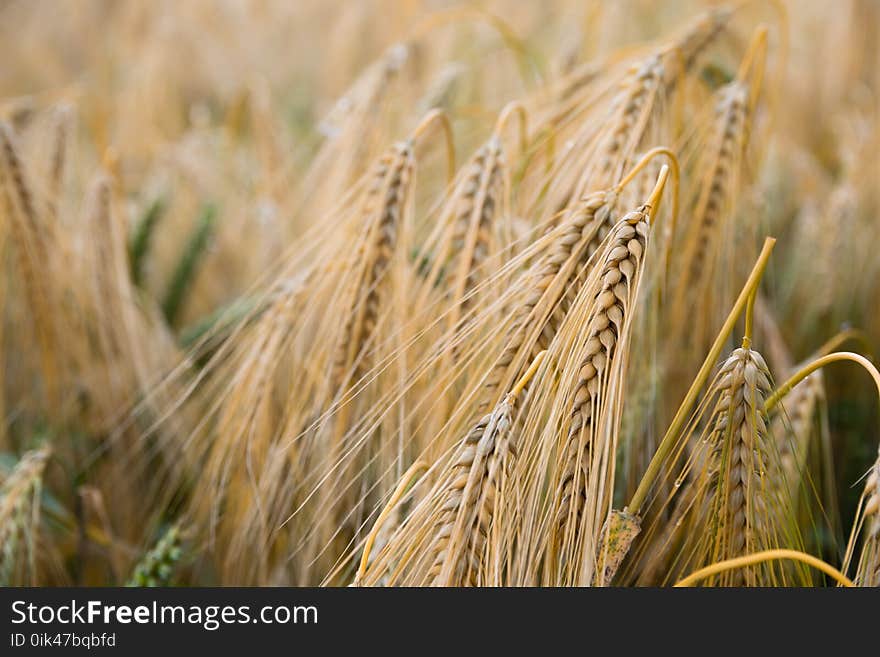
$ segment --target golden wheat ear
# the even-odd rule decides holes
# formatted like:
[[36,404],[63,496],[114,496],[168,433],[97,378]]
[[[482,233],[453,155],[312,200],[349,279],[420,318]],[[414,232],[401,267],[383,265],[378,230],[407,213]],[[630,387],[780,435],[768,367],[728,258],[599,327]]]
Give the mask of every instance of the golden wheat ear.
[[[697,489],[690,486],[679,489],[697,462],[708,468],[708,460],[685,458],[684,470],[679,471],[676,466],[688,449],[691,434],[702,425],[709,425],[709,420],[703,418],[711,408],[711,402],[706,401],[714,398],[721,378],[717,376],[711,381],[704,400],[698,404],[701,390],[710,382],[711,373],[739,317],[746,312],[747,336],[751,336],[756,292],[775,244],[774,239],[768,237],[759,256],[695,378],[666,431],[635,491],[623,512],[636,517],[644,528],[637,542],[635,554],[628,559],[631,563],[623,577],[627,579],[641,573],[643,583],[653,582],[651,578],[660,572],[667,573],[668,565],[664,556],[679,544],[679,528],[684,526],[684,515],[698,512],[701,506],[697,501]],[[664,529],[656,526],[667,520],[662,509],[673,501],[673,496],[677,498],[672,513],[673,525]],[[667,480],[676,482],[670,494],[664,493],[658,482]],[[649,514],[653,517],[646,523],[646,518]],[[652,508],[655,503],[660,510]]]
[[[531,448],[539,452],[549,450],[547,458],[553,469],[547,510],[550,514],[546,547],[540,548],[546,560],[545,576],[548,583],[556,585],[591,583],[593,576],[602,521],[598,519],[607,501],[613,476],[608,460],[616,451],[616,435],[621,409],[618,393],[625,378],[628,341],[641,278],[644,271],[652,220],[666,183],[669,168],[664,167],[646,204],[624,216],[612,229],[599,252],[597,264],[565,322],[567,326],[551,344],[551,352],[558,350],[562,363],[558,403],[569,409],[548,425],[557,429]],[[540,394],[532,406],[538,413],[543,406]],[[531,504],[541,506],[540,498],[536,496]],[[533,537],[540,544],[545,539]]]
[[312,214],[324,215],[337,205],[339,197],[369,169],[372,161],[379,157],[391,139],[390,125],[395,96],[405,93],[411,82],[406,74],[413,69],[415,49],[413,42],[399,42],[390,46],[372,63],[361,74],[338,99],[327,114],[317,122],[317,130],[325,138],[296,189],[296,204],[303,220],[308,220]]
[[[840,520],[836,510],[839,506],[828,470],[832,467],[832,453],[827,416],[828,404],[826,393],[826,380],[822,370],[812,370],[811,374],[786,390],[781,398],[768,411],[771,418],[771,431],[782,461],[782,477],[777,485],[787,488],[790,496],[797,506],[809,507],[818,502],[823,514],[827,516],[833,532],[838,533]],[[850,328],[841,331],[822,344],[808,360],[794,365],[784,346],[778,346],[776,351],[785,351],[777,359],[786,365],[783,369],[789,377],[795,377],[817,359],[837,353],[836,348],[851,340],[869,352],[870,347],[862,331]],[[768,331],[772,337],[779,331],[775,325]],[[776,322],[768,315],[763,322]],[[820,468],[814,467],[817,460]]]
[[[506,157],[500,133],[505,115],[501,116],[498,127],[489,138],[474,154],[454,179],[441,204],[435,229],[427,238],[420,250],[424,263],[431,262],[430,269],[426,274],[415,303],[417,313],[423,313],[429,296],[443,295],[442,306],[432,305],[432,312],[443,314],[449,327],[456,330],[463,314],[479,300],[476,296],[482,278],[487,275],[485,263],[498,247],[496,221],[507,212],[509,190]],[[454,154],[449,140],[450,130],[446,118],[447,156],[450,173],[454,164]]]
[[788,489],[788,496],[796,503],[801,496],[801,490],[807,477],[808,459],[812,442],[817,433],[815,429],[817,412],[825,396],[824,378],[820,372],[795,386],[789,394],[783,411],[775,414],[771,417],[770,431],[781,459],[781,479],[778,484]]
[[[785,545],[798,547],[802,545],[791,498],[787,490],[779,487],[784,463],[769,429],[765,405],[772,392],[770,373],[760,353],[745,345],[733,352],[721,365],[701,404],[701,409],[687,433],[694,433],[684,443],[692,446],[682,470],[672,467],[675,474],[674,499],[686,501],[674,522],[686,526],[676,543],[656,544],[645,552],[652,559],[664,551],[670,551],[666,576],[706,566],[718,560],[737,558],[749,553]],[[791,571],[774,561],[719,574],[712,582],[724,586],[749,585],[772,585],[777,583],[806,582],[808,574],[802,570]],[[661,532],[664,543],[669,539]]]
[[56,250],[54,226],[47,223],[24,166],[13,127],[0,120],[0,185],[5,213],[9,218],[11,239],[22,284],[37,341],[45,396],[48,406],[57,409],[60,403],[61,367],[58,339],[57,315],[51,311],[56,302],[57,286],[53,279]]
[[473,586],[487,584],[492,545],[490,539],[498,508],[505,508],[501,496],[518,453],[516,430],[514,420],[519,397],[541,369],[545,355],[543,351],[534,359],[526,372],[494,410],[476,423],[454,450],[437,465],[436,483],[388,541],[382,553],[366,571],[363,581],[371,583],[431,585],[436,586]]
[[[640,50],[638,56],[619,57],[590,83],[575,91],[572,98],[552,104],[547,114],[536,123],[534,133],[541,136],[539,144],[552,163],[543,175],[536,175],[541,182],[533,187],[539,192],[532,200],[535,213],[540,213],[542,222],[552,223],[559,213],[576,208],[579,200],[591,191],[613,187],[632,165],[636,155],[657,145],[673,143],[680,129],[677,109],[684,102],[683,83],[692,76],[695,64],[726,27],[730,14],[728,9],[708,11],[667,42]],[[562,153],[558,152],[557,144],[567,144]]]
[[581,361],[570,414],[571,422],[560,452],[560,474],[554,495],[556,512],[555,539],[551,539],[560,565],[577,568],[576,554],[584,539],[580,536],[585,508],[592,498],[591,473],[595,469],[594,456],[603,453],[596,435],[609,402],[611,374],[620,358],[618,344],[625,339],[625,329],[634,307],[649,231],[647,210],[626,214],[621,223],[612,233],[612,239],[607,249],[601,275],[602,287],[595,299],[594,310],[586,324],[588,337],[582,347]]

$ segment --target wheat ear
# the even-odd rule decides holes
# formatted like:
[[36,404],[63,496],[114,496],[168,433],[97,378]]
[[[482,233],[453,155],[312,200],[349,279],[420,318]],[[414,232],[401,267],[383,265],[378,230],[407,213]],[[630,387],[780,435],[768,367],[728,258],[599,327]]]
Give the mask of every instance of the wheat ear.
[[479,583],[484,561],[484,551],[495,511],[496,499],[504,478],[508,475],[517,456],[516,438],[512,431],[519,396],[537,372],[546,352],[540,352],[533,360],[528,370],[501,402],[471,430],[460,447],[449,474],[445,503],[441,507],[446,518],[437,521],[437,541],[433,548],[435,558],[429,573],[433,585],[449,586],[474,585]]
[[517,307],[516,314],[499,357],[493,366],[484,384],[483,408],[493,405],[498,390],[517,378],[528,359],[549,346],[582,285],[588,264],[614,224],[613,210],[617,199],[617,192],[613,190],[590,194],[565,220],[554,232],[555,237],[549,249],[529,271],[525,282],[526,294]]
[[559,566],[571,566],[577,560],[576,553],[582,540],[582,515],[590,489],[589,478],[594,452],[593,436],[599,417],[608,403],[609,373],[619,359],[618,344],[623,339],[628,317],[632,311],[644,263],[644,256],[650,230],[648,205],[625,215],[613,232],[605,251],[601,274],[601,286],[593,301],[593,308],[585,324],[587,338],[581,348],[580,367],[573,391],[573,402],[566,436],[560,448],[561,468],[553,491],[555,515],[551,544],[558,555]]
[[[52,451],[47,446],[25,453],[10,474],[5,479],[0,487],[0,548],[0,585],[7,586],[15,585],[19,579],[35,581],[37,568],[36,560],[41,502],[40,498],[43,475]],[[25,578],[20,575],[22,571],[29,573]]]

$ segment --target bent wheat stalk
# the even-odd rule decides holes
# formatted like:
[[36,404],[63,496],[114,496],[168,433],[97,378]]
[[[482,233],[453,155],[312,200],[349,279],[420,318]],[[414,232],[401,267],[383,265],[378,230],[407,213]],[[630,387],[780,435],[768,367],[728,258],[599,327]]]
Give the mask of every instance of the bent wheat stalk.
[[853,582],[832,566],[817,558],[799,551],[783,549],[773,549],[722,561],[697,570],[675,584],[674,587],[690,587],[703,580],[730,570],[751,566],[775,559],[789,559],[801,562],[817,569],[831,577],[843,586],[848,587],[854,586]]
[[424,461],[416,461],[404,474],[386,505],[380,513],[374,524],[373,528],[365,541],[362,557],[352,586],[359,586],[368,565],[373,545],[380,530],[390,514],[396,508],[413,479],[429,467]]

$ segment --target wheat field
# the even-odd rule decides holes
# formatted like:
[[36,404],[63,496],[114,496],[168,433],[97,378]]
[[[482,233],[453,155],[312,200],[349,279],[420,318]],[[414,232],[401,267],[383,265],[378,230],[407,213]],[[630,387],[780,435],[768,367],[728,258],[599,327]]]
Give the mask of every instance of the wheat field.
[[874,0],[811,1],[591,0],[359,0],[5,1],[0,2],[0,564],[1,585],[568,586],[880,586],[880,374],[871,359],[880,342],[880,4]]

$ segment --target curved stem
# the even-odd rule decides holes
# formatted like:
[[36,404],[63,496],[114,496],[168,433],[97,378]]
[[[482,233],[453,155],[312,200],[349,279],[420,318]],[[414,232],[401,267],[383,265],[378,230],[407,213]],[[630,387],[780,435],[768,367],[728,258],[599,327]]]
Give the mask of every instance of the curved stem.
[[496,122],[493,134],[499,138],[511,115],[515,113],[519,119],[519,145],[520,153],[524,153],[527,147],[528,141],[528,115],[525,107],[520,101],[512,101],[503,108]]
[[[769,4],[776,13],[779,20],[779,28],[781,44],[783,53],[787,53],[789,42],[789,27],[788,12],[782,0],[770,0]],[[734,7],[734,11],[739,10],[751,4],[759,4],[763,7],[766,3],[766,0],[744,0]]]
[[388,502],[380,513],[364,544],[363,552],[353,585],[358,587],[367,569],[370,554],[376,538],[384,522],[403,496],[413,478],[422,471],[427,470],[428,466],[425,461],[419,460],[412,464],[399,481]]
[[542,77],[538,69],[535,54],[529,50],[527,45],[504,20],[492,13],[477,7],[469,7],[455,7],[437,12],[429,16],[418,24],[412,32],[412,38],[417,39],[437,28],[450,23],[472,20],[487,23],[498,33],[505,45],[515,56],[524,81],[528,82],[530,76],[540,81]]
[[[789,26],[788,13],[782,0],[771,0],[769,4],[776,13],[779,20],[779,36],[780,42],[778,52],[776,83],[771,86],[770,92],[781,87],[780,82],[787,69],[787,54],[789,50]],[[754,83],[754,93],[750,93],[749,112],[753,111],[764,68],[763,63],[759,74]],[[743,0],[734,9],[735,11],[752,4],[759,4],[754,0]],[[766,51],[766,36],[765,42],[762,46]],[[760,4],[764,7],[765,1],[761,0]],[[742,70],[745,60],[739,69]]]
[[653,225],[653,221],[664,191],[668,176],[669,168],[665,163],[661,168],[656,182],[647,202],[649,209],[649,214],[648,221],[649,225]]
[[771,411],[790,391],[794,387],[813,372],[830,363],[846,360],[856,362],[866,369],[873,379],[878,391],[878,397],[880,397],[880,373],[874,365],[865,357],[852,352],[835,352],[821,357],[809,363],[797,371],[784,383],[775,390],[766,401],[764,407],[767,412]]
[[452,183],[455,174],[456,160],[453,130],[447,113],[441,109],[436,108],[429,111],[422,119],[413,131],[411,138],[414,141],[424,134],[433,123],[438,122],[444,134],[447,162],[447,182]]
[[[748,83],[748,115],[753,116],[762,84],[766,62],[767,40],[767,26],[760,26],[757,31],[737,74],[737,79],[746,83],[746,78],[750,76]],[[754,67],[754,71],[750,69],[757,58],[757,63]]]
[[831,577],[844,587],[855,587],[854,583],[841,572],[829,564],[811,555],[794,550],[786,549],[773,549],[722,561],[697,570],[675,584],[674,587],[690,587],[702,580],[723,572],[772,560],[788,559],[804,563],[817,569]]
[[640,171],[654,158],[659,155],[666,155],[672,173],[674,185],[673,190],[673,214],[672,223],[670,227],[671,234],[674,234],[677,221],[679,205],[680,171],[679,161],[674,151],[666,147],[655,147],[648,151],[633,167],[616,186],[614,190],[619,191],[624,187],[631,182]]
[[672,217],[667,230],[667,238],[663,256],[663,263],[662,268],[664,280],[668,280],[669,266],[669,252],[672,246],[672,238],[676,232],[679,210],[680,178],[680,168],[678,158],[672,150],[666,147],[655,147],[648,151],[633,167],[616,186],[614,190],[619,193],[622,188],[631,182],[640,171],[655,157],[659,155],[665,155],[671,169],[673,178]]
[[752,271],[693,382],[660,443],[628,506],[623,510],[637,515],[665,460],[674,447],[679,433],[686,421],[691,409],[717,360],[725,343],[733,329],[749,298],[760,282],[776,240],[768,237],[765,242]]

